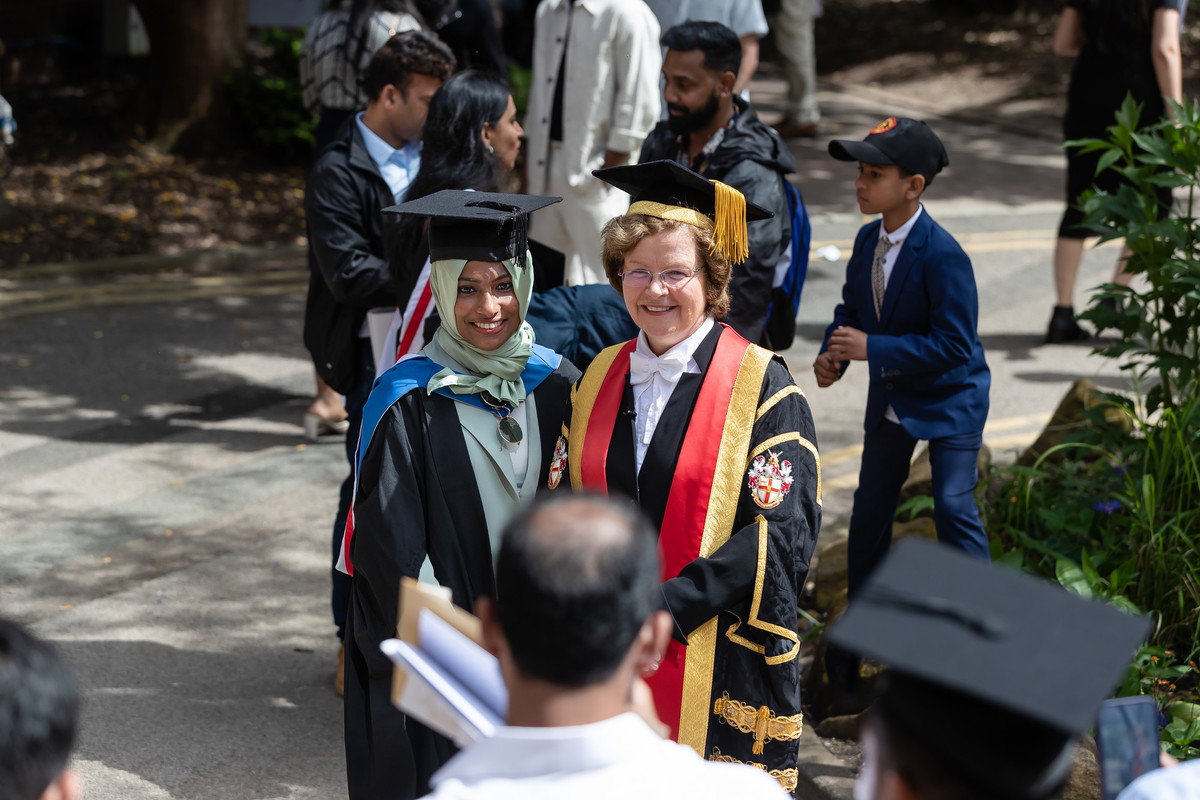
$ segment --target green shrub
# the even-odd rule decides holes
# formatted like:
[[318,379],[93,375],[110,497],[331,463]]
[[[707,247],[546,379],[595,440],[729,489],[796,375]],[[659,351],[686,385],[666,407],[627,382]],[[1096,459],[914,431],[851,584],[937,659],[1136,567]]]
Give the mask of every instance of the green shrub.
[[300,86],[298,56],[303,34],[273,29],[263,33],[256,48],[249,49],[246,58],[227,78],[236,124],[243,138],[256,153],[283,163],[305,163],[312,157],[316,120],[304,107]]
[[[1136,655],[1118,694],[1153,694],[1171,719],[1163,728],[1164,747],[1179,757],[1198,755],[1193,742],[1200,738],[1200,706],[1192,702],[1198,694],[1196,660],[1200,650],[1200,362],[1200,223],[1196,218],[1200,173],[1200,103],[1171,106],[1171,119],[1138,129],[1140,108],[1127,97],[1105,139],[1067,142],[1100,155],[1099,169],[1116,169],[1126,178],[1115,192],[1090,191],[1084,198],[1085,221],[1105,240],[1124,239],[1133,253],[1125,268],[1142,279],[1129,288],[1107,283],[1098,297],[1121,301],[1109,307],[1095,302],[1083,316],[1099,326],[1117,328],[1122,337],[1096,349],[1130,375],[1133,395],[1105,394],[1105,403],[1087,411],[1088,423],[1028,467],[1017,465],[999,471],[998,489],[984,506],[997,558],[1053,580],[1081,596],[1103,599],[1133,613],[1149,612],[1155,622],[1149,643]],[[1187,189],[1180,213],[1169,216],[1156,200],[1157,188]],[[1111,424],[1114,417],[1130,420],[1132,427]]]
[[[1148,385],[1146,407],[1184,405],[1197,396],[1200,378],[1200,226],[1196,217],[1200,186],[1200,100],[1184,106],[1170,102],[1171,121],[1160,121],[1139,130],[1140,106],[1127,96],[1106,139],[1084,139],[1066,143],[1087,152],[1100,152],[1098,170],[1115,169],[1126,179],[1114,194],[1090,190],[1082,203],[1086,224],[1101,235],[1101,241],[1124,239],[1133,253],[1126,264],[1126,271],[1147,281],[1146,290],[1106,283],[1100,296],[1121,301],[1116,309],[1095,304],[1082,315],[1100,326],[1114,326],[1122,332],[1121,340],[1098,349],[1101,354],[1118,360],[1139,385]],[[1160,187],[1187,188],[1181,212],[1170,216],[1158,204],[1156,191]]]

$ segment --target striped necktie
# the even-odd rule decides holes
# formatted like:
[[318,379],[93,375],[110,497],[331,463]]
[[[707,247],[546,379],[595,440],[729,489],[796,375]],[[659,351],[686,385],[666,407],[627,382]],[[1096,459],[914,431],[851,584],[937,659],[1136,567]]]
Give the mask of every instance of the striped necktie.
[[871,276],[875,311],[877,319],[880,318],[885,289],[885,280],[883,266],[886,254],[895,243],[891,241],[881,232],[874,251]]

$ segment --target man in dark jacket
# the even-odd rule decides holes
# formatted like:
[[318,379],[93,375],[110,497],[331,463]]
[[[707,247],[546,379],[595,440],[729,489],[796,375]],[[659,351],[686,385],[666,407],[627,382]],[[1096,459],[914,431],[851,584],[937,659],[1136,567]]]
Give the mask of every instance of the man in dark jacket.
[[760,121],[754,109],[732,91],[742,58],[738,35],[721,23],[690,21],[668,29],[660,40],[667,50],[662,69],[665,80],[663,92],[668,114],[647,137],[641,151],[639,162],[668,159],[680,162],[706,177],[736,187],[751,202],[775,212],[774,218],[749,225],[749,259],[732,273],[730,310],[724,320],[749,341],[770,346],[763,333],[777,266],[790,251],[791,227],[784,175],[795,171],[795,160],[776,132]]
[[[371,60],[362,78],[369,100],[368,107],[345,121],[332,143],[319,154],[310,173],[305,198],[311,276],[305,315],[304,338],[318,372],[328,385],[344,395],[349,426],[345,444],[351,472],[342,486],[331,546],[335,564],[353,492],[353,466],[363,408],[376,375],[365,319],[370,308],[403,306],[407,299],[392,283],[386,259],[388,228],[381,210],[400,201],[419,169],[421,135],[431,97],[454,70],[455,60],[448,47],[430,33],[409,30],[391,38]],[[350,580],[331,566],[333,615],[339,639],[344,639]],[[342,655],[340,650],[335,689],[342,694]]]

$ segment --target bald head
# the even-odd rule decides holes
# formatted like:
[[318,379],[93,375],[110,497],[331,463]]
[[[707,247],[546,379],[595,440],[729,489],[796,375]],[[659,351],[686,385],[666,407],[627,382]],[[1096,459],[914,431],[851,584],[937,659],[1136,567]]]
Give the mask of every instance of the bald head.
[[617,503],[597,496],[562,494],[537,502],[513,520],[505,531],[497,561],[497,615],[517,666],[524,675],[564,686],[580,686],[606,680],[622,661],[646,619],[662,604],[659,584],[656,533],[632,503]]

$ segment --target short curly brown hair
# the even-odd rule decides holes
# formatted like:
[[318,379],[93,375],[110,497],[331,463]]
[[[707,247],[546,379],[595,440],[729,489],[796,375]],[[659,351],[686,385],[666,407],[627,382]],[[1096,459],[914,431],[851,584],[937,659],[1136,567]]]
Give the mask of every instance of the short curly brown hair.
[[451,49],[434,34],[420,30],[403,32],[391,37],[370,60],[361,77],[360,82],[370,101],[377,101],[386,85],[394,85],[407,103],[409,88],[414,74],[424,75],[445,83],[455,71],[456,61]]
[[697,255],[703,265],[707,281],[705,312],[711,318],[720,318],[728,313],[730,302],[728,287],[731,275],[731,265],[715,247],[711,233],[705,230],[690,224],[643,214],[627,214],[610,219],[602,229],[602,256],[605,269],[610,283],[619,293],[623,293],[622,281],[619,274],[624,271],[626,257],[644,237],[682,227],[690,231],[696,244]]

